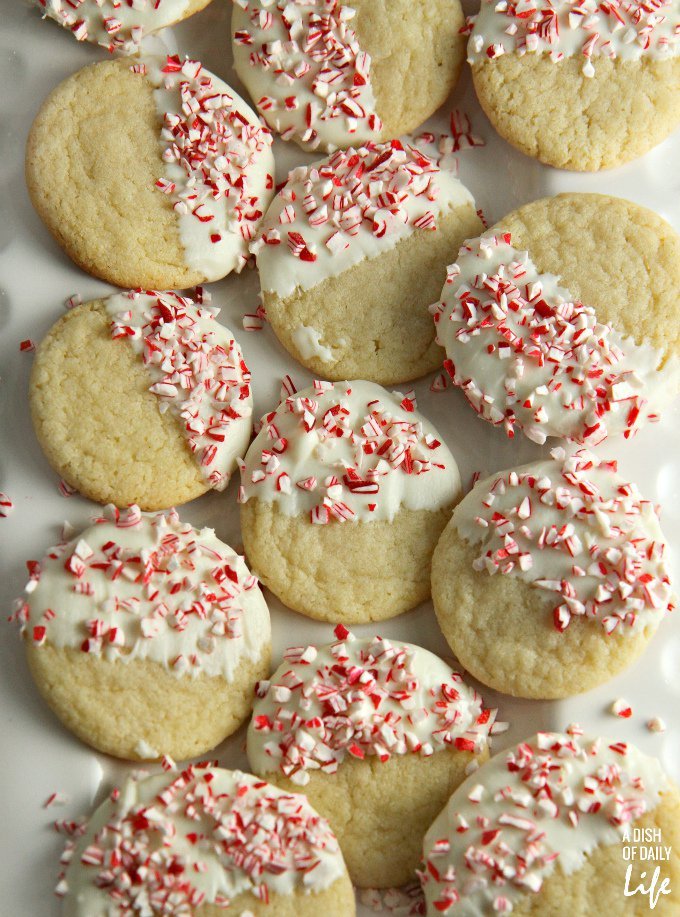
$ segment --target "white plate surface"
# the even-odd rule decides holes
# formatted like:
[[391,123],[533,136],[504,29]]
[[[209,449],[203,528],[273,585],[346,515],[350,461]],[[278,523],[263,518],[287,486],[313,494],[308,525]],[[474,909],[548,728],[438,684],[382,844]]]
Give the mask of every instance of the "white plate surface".
[[[0,0],[0,197],[2,212],[0,223],[0,488],[14,500],[15,512],[0,521],[0,606],[6,614],[25,583],[25,559],[38,558],[57,540],[63,520],[85,527],[96,506],[77,495],[65,500],[36,441],[29,418],[27,391],[32,354],[19,352],[19,342],[30,337],[37,342],[62,313],[64,299],[78,292],[84,301],[113,291],[76,268],[55,244],[29,205],[23,178],[23,152],[28,129],[43,99],[59,82],[80,67],[105,57],[105,51],[78,43],[23,0]],[[2,838],[0,915],[59,915],[61,906],[52,895],[62,841],[50,827],[53,820],[87,812],[130,768],[89,750],[60,726],[32,686],[17,633],[5,624],[0,646],[0,739]],[[680,782],[680,623],[676,615],[667,619],[640,662],[604,687],[561,703],[516,700],[482,689],[486,702],[500,707],[499,719],[510,721],[511,729],[495,741],[496,751],[539,729],[561,729],[576,720],[589,731],[629,740],[660,759],[669,773]],[[471,116],[474,131],[485,139],[487,146],[459,154],[460,177],[470,188],[491,223],[522,203],[563,191],[596,191],[625,197],[656,210],[680,232],[680,137],[677,133],[638,162],[603,174],[582,175],[549,169],[513,150],[495,134],[479,107],[467,72],[450,100],[427,126],[437,133],[446,131],[449,111],[458,107]],[[612,442],[599,452],[619,460],[621,470],[663,507],[662,524],[672,547],[675,582],[680,583],[680,408],[675,404],[658,425],[646,427],[632,442]],[[522,438],[508,442],[501,432],[477,419],[458,390],[432,394],[428,377],[415,385],[420,409],[434,422],[457,458],[465,484],[475,470],[494,471],[548,454]],[[243,313],[256,311],[258,288],[256,272],[249,271],[211,286],[214,303],[222,308],[220,319],[238,336],[254,378],[256,414],[262,414],[278,402],[281,378],[288,372],[300,388],[312,378],[285,353],[270,330],[245,334],[241,325]],[[168,48],[195,57],[246,96],[233,71],[229,37],[230,2],[216,0],[206,11],[162,35]],[[213,526],[220,538],[236,547],[241,544],[234,481],[225,494],[208,494],[181,509],[181,515],[193,524]],[[270,595],[276,662],[286,645],[332,640],[331,628],[291,613]],[[429,604],[379,626],[382,635],[413,641],[445,656],[449,653]],[[224,766],[247,768],[241,731],[217,749],[216,756]],[[292,166],[315,158],[277,140],[277,180],[281,180]],[[622,697],[632,703],[633,718],[621,721],[607,711],[613,700]],[[661,716],[669,726],[665,734],[651,734],[644,724],[652,716]],[[42,803],[56,790],[69,800],[65,806],[44,810]],[[374,632],[372,627],[355,627],[361,636]]]

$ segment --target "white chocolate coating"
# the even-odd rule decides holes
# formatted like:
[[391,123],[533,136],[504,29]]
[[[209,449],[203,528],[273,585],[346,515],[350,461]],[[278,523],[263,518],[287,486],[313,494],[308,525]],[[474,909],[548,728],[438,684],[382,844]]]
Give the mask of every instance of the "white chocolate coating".
[[657,760],[642,754],[633,746],[600,738],[580,738],[577,729],[568,734],[541,733],[494,757],[458,787],[425,836],[423,848],[425,867],[421,875],[426,898],[428,917],[440,914],[473,917],[512,910],[512,904],[541,889],[544,879],[557,869],[568,875],[578,870],[593,849],[617,843],[635,820],[660,804],[660,793],[671,787]]
[[634,484],[626,483],[616,472],[616,463],[608,463],[583,449],[565,458],[563,450],[554,450],[554,460],[537,462],[481,480],[454,510],[453,519],[460,536],[480,550],[474,568],[490,575],[516,576],[539,589],[548,609],[553,604],[553,622],[559,631],[565,630],[573,616],[583,616],[609,633],[633,634],[648,626],[656,627],[666,612],[672,610],[675,600],[670,584],[665,541],[654,506],[642,497]]
[[370,56],[361,50],[352,27],[355,9],[339,0],[233,0],[232,32],[235,69],[267,123],[286,140],[295,139],[304,149],[329,151],[378,139],[383,126],[377,112],[370,76]]
[[145,658],[160,664],[175,676],[203,674],[231,679],[241,659],[258,660],[271,638],[269,613],[255,577],[250,574],[242,558],[216,538],[212,529],[196,530],[180,521],[175,511],[145,516],[134,506],[126,512],[107,507],[104,516],[70,542],[52,548],[41,562],[29,562],[30,579],[22,607],[16,615],[26,636],[36,646],[46,645],[79,649],[116,663]]
[[482,419],[503,427],[510,436],[517,425],[531,440],[543,444],[548,436],[560,436],[595,446],[611,434],[633,435],[648,418],[654,420],[679,387],[678,360],[672,357],[662,369],[663,354],[648,344],[639,345],[608,325],[599,323],[594,309],[577,301],[553,274],[539,274],[528,253],[513,248],[510,233],[490,232],[465,243],[447,274],[440,302],[433,307],[438,342],[446,349],[448,373]]
[[263,220],[258,238],[251,248],[256,254],[262,289],[285,299],[298,290],[308,290],[328,277],[336,276],[367,258],[376,258],[418,229],[436,230],[437,217],[448,209],[474,202],[470,193],[449,171],[440,169],[435,162],[415,148],[394,142],[337,152],[324,160],[292,171],[285,186],[273,201]]
[[[325,889],[346,873],[337,842],[327,823],[316,814],[303,796],[287,794],[247,774],[198,763],[178,772],[147,777],[134,774],[123,786],[117,798],[107,800],[94,813],[82,836],[68,847],[63,861],[68,864],[57,892],[65,898],[65,917],[117,917],[122,914],[156,914],[191,915],[202,903],[228,908],[229,900],[245,892],[265,901],[268,892],[290,895]],[[130,883],[130,875],[139,876],[139,883]]]
[[248,261],[248,247],[273,194],[274,165],[271,135],[243,99],[225,82],[202,68],[198,61],[144,57],[140,65],[154,88],[154,97],[159,118],[163,125],[159,141],[165,175],[157,183],[158,190],[171,196],[178,219],[180,236],[188,266],[203,273],[206,282],[219,280],[233,270],[239,272]]
[[188,0],[134,0],[130,4],[116,0],[81,0],[77,3],[67,0],[33,0],[42,10],[45,15],[71,31],[79,41],[87,40],[99,44],[108,50],[129,54],[137,52],[145,35],[159,30],[181,19],[188,5]]
[[285,652],[284,661],[268,681],[257,684],[257,696],[248,732],[248,759],[255,773],[262,775],[278,771],[301,786],[309,781],[309,771],[318,770],[328,774],[335,773],[346,757],[378,756],[383,762],[393,755],[414,753],[426,756],[448,748],[480,752],[494,719],[491,711],[483,710],[480,696],[439,657],[416,645],[380,638],[356,639],[342,627],[336,629],[336,644],[291,648]]
[[282,513],[293,516],[309,514],[312,522],[392,520],[401,506],[411,510],[436,510],[453,502],[460,490],[460,474],[450,450],[438,440],[435,428],[413,408],[412,401],[366,380],[336,383],[321,382],[284,400],[276,410],[264,417],[262,428],[250,447],[241,466],[240,503],[252,498],[277,504]]
[[174,293],[142,292],[131,291],[107,297],[105,304],[112,321],[112,337],[126,339],[143,362],[150,378],[150,389],[159,399],[161,411],[169,409],[174,412],[202,473],[211,487],[220,491],[226,487],[239,459],[247,450],[252,426],[252,395],[250,387],[250,374],[238,345],[230,331],[216,321],[219,312]]
[[614,0],[606,4],[599,4],[594,0],[509,0],[483,0],[468,43],[468,61],[473,63],[496,58],[505,53],[549,53],[556,62],[566,57],[581,55],[584,59],[583,73],[590,78],[596,71],[590,58],[600,56],[635,62],[643,57],[666,59],[679,53],[680,3],[676,0],[659,0],[653,4],[632,0]]

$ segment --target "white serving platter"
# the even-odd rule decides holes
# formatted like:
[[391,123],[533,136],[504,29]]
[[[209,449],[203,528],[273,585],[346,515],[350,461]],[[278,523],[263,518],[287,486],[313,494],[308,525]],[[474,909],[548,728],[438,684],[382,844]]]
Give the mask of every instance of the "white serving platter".
[[[29,0],[0,0],[0,198],[2,210],[0,229],[0,488],[16,504],[12,515],[0,520],[0,607],[8,615],[26,580],[24,561],[41,556],[58,538],[63,521],[84,527],[97,507],[78,495],[65,499],[36,441],[30,422],[27,393],[32,354],[19,352],[20,340],[39,340],[62,312],[64,300],[76,292],[85,300],[114,291],[77,269],[56,245],[31,208],[23,180],[24,145],[30,124],[45,96],[63,79],[84,65],[106,57],[104,50],[80,44],[52,22],[44,22]],[[54,820],[86,813],[131,767],[87,749],[58,723],[33,688],[16,628],[6,623],[0,639],[0,803],[1,807],[0,914],[56,917],[62,910],[53,893],[62,841],[50,826]],[[626,673],[601,688],[564,702],[538,702],[514,699],[480,688],[488,704],[499,706],[499,719],[510,722],[510,729],[494,741],[497,751],[539,729],[561,729],[574,720],[591,732],[629,740],[660,759],[672,777],[680,782],[680,622],[676,614],[665,621],[642,659]],[[446,132],[450,110],[459,109],[471,116],[474,131],[487,145],[459,153],[459,175],[472,191],[490,223],[518,205],[546,195],[573,190],[611,193],[651,207],[680,231],[680,132],[632,165],[601,174],[582,175],[549,169],[515,151],[496,135],[477,104],[467,72],[451,98],[426,127],[436,133]],[[674,405],[657,425],[647,427],[631,442],[613,441],[598,451],[618,460],[622,473],[639,484],[644,494],[662,505],[662,523],[673,550],[674,581],[680,583],[680,405]],[[466,485],[475,470],[493,471],[546,455],[548,451],[523,439],[508,442],[501,432],[477,419],[459,391],[430,392],[431,376],[415,384],[419,408],[434,422],[457,458]],[[242,315],[254,312],[258,302],[257,273],[249,271],[211,286],[214,303],[222,308],[220,319],[238,336],[253,374],[257,415],[278,403],[281,378],[288,373],[300,388],[312,378],[281,349],[270,328],[254,334],[242,331]],[[230,1],[216,0],[205,11],[161,36],[168,50],[197,58],[246,96],[233,71],[229,37]],[[237,548],[240,544],[235,480],[224,494],[211,493],[181,508],[181,515],[193,524],[213,526],[220,538]],[[416,642],[446,657],[449,653],[429,603],[377,627],[355,627],[360,635],[375,633]],[[267,594],[272,614],[276,663],[287,645],[332,640],[331,628],[295,614]],[[222,765],[247,769],[243,729],[214,753]],[[277,181],[293,166],[313,159],[295,146],[276,141]],[[624,721],[608,712],[613,700],[623,697],[631,703],[634,716]],[[649,732],[645,722],[659,715],[669,727],[663,735]],[[42,805],[55,790],[68,800],[60,807]]]

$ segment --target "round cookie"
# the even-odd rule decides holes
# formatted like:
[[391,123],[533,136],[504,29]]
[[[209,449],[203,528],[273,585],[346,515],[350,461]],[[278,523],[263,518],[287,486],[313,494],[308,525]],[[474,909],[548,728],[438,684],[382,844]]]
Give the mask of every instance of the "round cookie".
[[422,840],[427,828],[455,788],[488,756],[487,740],[495,713],[482,707],[481,697],[439,658],[419,646],[380,638],[356,639],[341,625],[337,626],[335,644],[291,648],[285,652],[283,663],[266,682],[260,682],[248,734],[247,754],[253,771],[287,791],[301,785],[312,806],[329,822],[338,839],[353,883],[361,887],[395,887],[412,880],[420,860]]
[[59,85],[44,102],[30,131],[26,156],[26,177],[32,204],[61,247],[85,271],[121,287],[152,289],[186,288],[205,281],[215,281],[247,264],[249,244],[273,193],[272,137],[249,107],[226,83],[204,70],[198,61],[144,57],[132,65],[129,60],[108,61],[85,67]]
[[252,249],[256,251],[263,301],[271,326],[288,353],[317,375],[329,379],[365,378],[383,384],[412,380],[436,369],[441,361],[427,307],[438,297],[451,251],[482,228],[472,197],[460,182],[417,149],[394,142],[337,152],[321,162],[294,170],[265,215],[260,234]]
[[134,506],[124,513],[111,508],[81,535],[50,550],[41,562],[29,561],[30,580],[15,616],[24,635],[29,665],[40,693],[64,724],[83,741],[101,751],[124,759],[153,759],[165,754],[182,760],[209,751],[237,729],[250,712],[254,684],[269,671],[271,634],[268,610],[260,590],[241,557],[217,539],[211,529],[196,530],[179,520],[176,512],[144,516]]
[[465,20],[459,0],[391,0],[387,3],[370,0],[276,0],[234,0],[232,27],[235,68],[262,116],[271,128],[309,150],[331,151],[372,141],[389,140],[414,130],[444,103],[459,78],[465,53],[465,40],[460,32]]
[[415,411],[414,400],[365,381],[335,383],[321,382],[282,401],[278,408],[266,417],[241,466],[241,527],[246,556],[263,583],[290,607],[310,617],[330,622],[363,623],[390,618],[414,607],[430,596],[429,572],[432,552],[460,493],[460,477],[455,460],[430,423]]
[[171,773],[155,775],[134,774],[94,812],[79,836],[68,844],[61,862],[66,865],[56,892],[63,897],[66,917],[120,917],[131,913],[240,917],[316,917],[321,913],[334,917],[355,917],[354,895],[338,845],[328,825],[311,807],[304,796],[288,794],[250,775],[201,763]]
[[502,472],[478,483],[457,507],[434,553],[432,565],[432,594],[439,625],[460,664],[483,683],[514,696],[550,699],[570,696],[596,687],[629,666],[642,652],[665,614],[675,606],[664,553],[666,547],[654,506],[616,473],[616,465],[583,450],[566,457],[562,450],[554,450],[554,458]]
[[492,0],[483,0],[468,43],[468,60],[471,64],[476,93],[485,112],[500,135],[524,153],[557,168],[586,171],[610,168],[637,158],[661,142],[680,122],[680,49],[677,32],[680,21],[680,8],[675,0],[660,0],[652,5],[636,1],[611,5],[582,4],[567,0],[499,4]]
[[680,283],[680,238],[667,223],[651,211],[622,199],[590,194],[566,194],[533,202],[508,215],[492,230],[464,244],[449,271],[439,302],[433,308],[438,342],[446,349],[445,369],[479,415],[512,436],[517,428],[538,444],[555,435],[593,446],[615,433],[628,438],[649,419],[654,420],[680,387],[680,310],[676,292]]
[[[427,917],[438,915],[510,913],[521,916],[609,914],[613,917],[642,917],[650,912],[650,896],[635,892],[641,882],[649,889],[652,873],[656,873],[654,913],[667,917],[677,914],[680,906],[680,792],[663,772],[660,764],[631,745],[602,738],[585,737],[573,726],[566,734],[540,733],[491,759],[456,790],[425,836],[423,851],[424,867],[420,874],[425,894]],[[654,847],[668,852],[661,861],[645,861],[641,856]]]
[[135,503],[147,510],[162,509],[189,501],[212,488],[224,490],[240,456],[246,452],[251,432],[252,399],[249,372],[231,332],[215,320],[219,310],[210,308],[206,293],[195,303],[174,293],[128,292],[76,306],[55,324],[38,348],[31,376],[30,403],[35,432],[52,466],[70,484],[90,499],[123,507]]
[[41,8],[45,17],[49,17],[70,31],[77,40],[97,43],[109,51],[130,54],[139,51],[143,38],[147,35],[177,23],[204,9],[212,0],[134,0],[134,2],[122,3],[118,0],[79,0],[78,4],[66,0],[33,0],[34,4]]

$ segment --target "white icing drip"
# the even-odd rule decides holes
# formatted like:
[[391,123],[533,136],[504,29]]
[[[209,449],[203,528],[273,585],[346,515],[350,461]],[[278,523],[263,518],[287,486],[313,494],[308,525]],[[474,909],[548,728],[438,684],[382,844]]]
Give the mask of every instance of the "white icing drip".
[[308,290],[329,277],[336,276],[365,259],[375,258],[390,250],[419,228],[435,230],[437,218],[450,209],[468,204],[475,206],[470,192],[449,172],[441,169],[424,154],[414,148],[379,144],[356,150],[341,151],[313,165],[292,170],[286,185],[274,199],[264,218],[258,239],[250,248],[256,253],[262,290],[286,299],[297,290]]
[[103,518],[72,541],[51,550],[39,565],[33,563],[23,611],[18,616],[28,639],[35,644],[84,650],[114,663],[143,658],[161,664],[175,676],[204,674],[232,679],[241,659],[258,660],[271,639],[268,609],[256,582],[240,556],[216,538],[212,529],[196,530],[180,521],[175,513],[143,515],[134,508],[120,516],[119,523]]
[[382,128],[370,79],[370,56],[361,50],[351,25],[356,12],[350,5],[329,0],[234,0],[232,23],[234,62],[236,71],[269,125],[286,139],[294,139],[306,149],[329,151],[378,139]]
[[301,325],[293,331],[292,336],[294,343],[303,359],[308,359],[312,357],[317,357],[323,362],[332,362],[334,358],[332,349],[321,343],[321,339],[322,333],[318,331],[313,327]]
[[530,439],[542,444],[548,436],[559,436],[591,444],[601,443],[608,435],[622,433],[628,438],[650,416],[654,420],[680,387],[679,362],[673,357],[660,369],[663,354],[647,343],[640,345],[605,324],[598,323],[594,308],[577,302],[555,275],[539,273],[528,253],[512,247],[510,234],[498,230],[469,241],[459,250],[457,262],[449,268],[440,303],[432,307],[437,325],[437,340],[445,349],[451,365],[447,369],[480,416],[511,433],[516,423]]
[[151,293],[128,292],[110,296],[104,302],[111,318],[113,338],[125,337],[144,364],[150,379],[150,389],[158,398],[161,411],[170,408],[177,416],[181,430],[195,456],[198,467],[211,487],[221,491],[226,487],[238,460],[246,451],[251,435],[252,400],[249,372],[243,360],[241,350],[229,330],[217,322],[218,309],[208,309],[174,293]]
[[572,616],[583,616],[609,633],[629,634],[657,624],[674,603],[665,554],[666,545],[653,504],[643,499],[634,485],[626,483],[609,464],[583,450],[570,457],[523,466],[479,482],[454,510],[453,519],[460,536],[480,550],[474,568],[492,575],[511,575],[535,586],[548,607],[553,604],[553,621],[560,632],[569,625]]
[[355,639],[344,629],[338,628],[338,644],[292,648],[285,653],[284,661],[267,682],[260,682],[248,734],[248,757],[254,772],[263,775],[278,771],[302,786],[309,782],[309,771],[318,770],[331,775],[349,757],[378,756],[383,761],[396,754],[416,753],[425,756],[447,749],[481,751],[494,718],[488,710],[478,725],[482,709],[481,697],[440,658],[416,645],[379,638]]
[[132,54],[138,51],[142,40],[146,34],[157,31],[182,19],[189,4],[187,0],[135,0],[129,5],[118,0],[81,0],[77,4],[66,0],[32,0],[46,15],[71,31],[78,40],[87,40],[101,45],[109,50]]
[[145,56],[141,62],[153,87],[157,113],[163,125],[159,140],[164,166],[164,179],[157,186],[173,199],[187,265],[202,273],[206,282],[219,280],[233,270],[239,272],[247,262],[249,245],[273,194],[274,163],[269,132],[261,126],[255,113],[228,84],[202,68],[199,62]]
[[593,850],[622,841],[624,829],[660,804],[660,793],[672,788],[658,761],[642,754],[633,746],[604,739],[580,739],[574,735],[540,733],[513,749],[495,756],[458,787],[425,836],[423,848],[425,864],[421,877],[425,891],[428,917],[440,914],[473,917],[512,910],[512,904],[541,889],[543,881],[556,870],[568,876],[579,870]]
[[[108,917],[125,912],[143,915],[154,913],[189,917],[202,903],[228,908],[228,900],[248,892],[262,900],[266,891],[283,896],[324,890],[346,874],[343,858],[329,826],[314,811],[303,796],[287,794],[247,774],[194,764],[181,773],[145,777],[140,774],[127,779],[116,801],[108,800],[93,813],[85,832],[67,852],[68,865],[59,892],[65,894],[65,917]],[[130,885],[129,874],[146,865],[138,885]],[[121,864],[111,862],[115,852]],[[103,863],[92,862],[103,856]]]
[[452,503],[460,490],[460,478],[456,462],[448,448],[438,440],[435,428],[421,415],[401,406],[411,402],[368,381],[333,383],[322,382],[288,398],[264,418],[262,429],[251,445],[241,469],[240,502],[253,498],[276,503],[283,514],[295,516],[310,514],[313,522],[392,520],[401,506],[411,510],[437,510]]
[[550,53],[554,61],[579,55],[584,58],[583,73],[590,78],[596,72],[590,57],[604,56],[625,61],[637,61],[644,57],[666,59],[679,53],[680,4],[675,0],[656,0],[652,3],[643,3],[636,0],[613,0],[605,5],[593,0],[520,0],[516,3],[496,0],[482,0],[468,44],[468,62],[477,63],[496,58],[505,53]]

